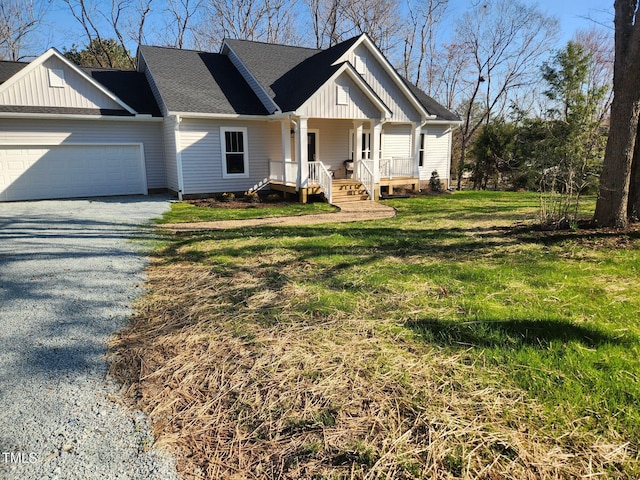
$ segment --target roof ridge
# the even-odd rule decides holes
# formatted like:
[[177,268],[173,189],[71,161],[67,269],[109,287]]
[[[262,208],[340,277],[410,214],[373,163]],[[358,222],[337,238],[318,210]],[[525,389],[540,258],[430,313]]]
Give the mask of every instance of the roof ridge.
[[167,46],[149,45],[140,45],[139,48],[150,48],[170,50],[187,52],[191,52],[217,55],[219,53],[215,52],[211,52],[202,50],[190,49],[174,47]]
[[310,47],[306,47],[298,45],[294,45],[279,43],[243,39],[233,38],[224,38],[223,40],[224,42],[228,41],[232,41],[249,43],[266,45],[292,48],[308,50],[319,52],[324,51],[321,49]]

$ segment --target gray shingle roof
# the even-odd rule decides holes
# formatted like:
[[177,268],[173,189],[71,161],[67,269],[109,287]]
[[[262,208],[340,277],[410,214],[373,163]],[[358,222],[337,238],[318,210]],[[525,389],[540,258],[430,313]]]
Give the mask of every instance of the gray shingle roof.
[[21,70],[29,64],[25,62],[0,61],[0,85],[6,81]]
[[317,89],[321,87],[341,65],[331,66],[356,42],[359,37],[354,37],[330,48],[322,50],[241,40],[228,39],[224,40],[233,50],[283,112],[292,111],[302,105]]
[[170,111],[231,114],[264,115],[269,114],[260,101],[226,55],[161,47],[141,46],[140,51],[152,75],[166,106]]
[[436,120],[453,121],[460,121],[460,118],[454,113],[450,111],[420,89],[401,76],[405,83],[430,115],[436,115]]

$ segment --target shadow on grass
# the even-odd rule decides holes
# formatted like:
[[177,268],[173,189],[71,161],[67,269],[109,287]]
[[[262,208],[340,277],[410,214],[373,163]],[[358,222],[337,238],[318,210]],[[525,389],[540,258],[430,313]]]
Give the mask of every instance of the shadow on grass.
[[496,348],[518,348],[527,346],[543,349],[548,349],[555,343],[564,343],[577,342],[588,348],[593,348],[608,344],[619,345],[628,345],[636,342],[626,336],[613,336],[599,329],[587,326],[574,324],[568,321],[556,320],[511,320],[489,321],[444,321],[436,319],[420,319],[407,322],[405,326],[414,332],[425,341],[443,346],[449,346],[463,348],[471,347]]

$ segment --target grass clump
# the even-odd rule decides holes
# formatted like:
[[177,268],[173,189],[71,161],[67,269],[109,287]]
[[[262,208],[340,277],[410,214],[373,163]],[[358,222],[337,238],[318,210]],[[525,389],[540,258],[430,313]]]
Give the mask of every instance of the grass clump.
[[113,342],[112,371],[128,385],[132,399],[149,414],[159,442],[175,449],[184,478],[348,478],[433,479],[464,478],[637,478],[640,473],[638,454],[640,389],[639,385],[640,235],[636,232],[537,232],[528,228],[512,229],[536,217],[537,196],[524,194],[468,192],[392,201],[399,214],[395,219],[364,223],[229,230],[171,237],[158,251],[148,272],[150,293],[138,303],[136,321]]

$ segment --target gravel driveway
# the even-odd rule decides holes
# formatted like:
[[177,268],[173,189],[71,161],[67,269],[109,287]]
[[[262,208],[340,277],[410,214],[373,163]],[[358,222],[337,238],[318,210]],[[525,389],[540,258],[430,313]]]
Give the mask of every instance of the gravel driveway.
[[109,400],[118,387],[106,377],[105,342],[111,334],[125,324],[131,302],[142,293],[144,259],[140,253],[142,244],[126,238],[151,238],[151,232],[137,227],[168,208],[168,199],[156,197],[121,197],[106,199],[0,203],[0,447],[0,479],[175,479],[176,475],[172,460],[155,448],[144,416]]

